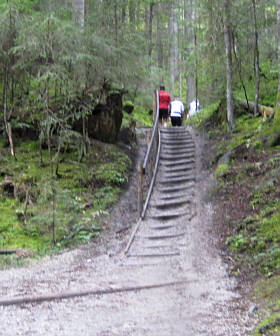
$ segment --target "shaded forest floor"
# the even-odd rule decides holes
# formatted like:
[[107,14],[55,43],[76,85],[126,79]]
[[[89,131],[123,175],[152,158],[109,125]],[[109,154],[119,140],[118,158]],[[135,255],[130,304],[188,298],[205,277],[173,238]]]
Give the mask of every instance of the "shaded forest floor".
[[0,226],[0,250],[18,250],[20,255],[28,258],[20,258],[14,254],[1,255],[0,268],[21,265],[30,257],[38,257],[48,254],[56,253],[66,248],[72,248],[82,243],[86,243],[99,236],[104,229],[103,225],[109,215],[109,211],[118,200],[121,190],[125,188],[133,168],[133,162],[136,151],[135,141],[128,145],[123,143],[113,144],[108,144],[95,140],[90,143],[88,156],[80,162],[79,157],[79,152],[74,145],[67,148],[59,155],[57,174],[53,174],[47,149],[43,150],[43,165],[40,161],[38,141],[22,140],[17,142],[16,149],[17,161],[10,156],[9,149],[5,142],[0,139],[0,209],[1,213]]
[[260,130],[271,128],[271,123],[263,124],[262,118],[253,118],[247,115],[239,119],[236,131],[231,135],[221,129],[209,130],[209,145],[212,149],[209,159],[210,167],[215,181],[208,194],[214,205],[214,227],[218,238],[219,248],[224,259],[229,266],[229,272],[238,279],[241,292],[255,301],[257,306],[251,308],[263,319],[255,334],[280,335],[280,250],[279,246],[280,240],[280,170],[279,166],[280,158],[279,146],[266,146],[268,136],[263,134]]

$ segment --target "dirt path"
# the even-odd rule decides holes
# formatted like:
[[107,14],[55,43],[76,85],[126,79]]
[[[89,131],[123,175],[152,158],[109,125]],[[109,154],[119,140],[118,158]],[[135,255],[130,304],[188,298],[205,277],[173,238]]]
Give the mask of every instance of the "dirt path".
[[[112,214],[113,228],[96,244],[90,244],[79,249],[51,258],[47,258],[23,269],[13,269],[0,272],[0,287],[1,299],[50,294],[106,289],[116,290],[141,286],[138,291],[120,291],[116,293],[78,297],[56,302],[52,301],[35,304],[24,304],[5,307],[0,307],[0,335],[8,335],[105,336],[138,336],[239,335],[249,335],[254,322],[249,313],[250,303],[237,292],[235,279],[228,277],[227,270],[215,246],[215,237],[212,230],[212,221],[213,211],[210,203],[205,202],[210,181],[209,172],[203,168],[203,158],[204,140],[202,136],[190,129],[196,148],[196,162],[195,166],[196,180],[191,193],[192,199],[192,215],[173,219],[178,234],[184,228],[184,234],[167,243],[169,251],[178,251],[175,255],[148,258],[144,256],[140,258],[131,255],[143,253],[143,244],[140,250],[134,247],[130,251],[131,257],[125,257],[123,251],[131,233],[131,229],[122,231],[128,224],[136,222],[136,210],[135,205],[136,187],[134,178],[124,197]],[[157,224],[148,215],[135,241],[136,247],[143,236],[148,234],[144,226]],[[157,201],[159,191],[155,190],[152,201]],[[145,246],[145,251],[150,249],[148,242]],[[144,288],[150,286],[164,285],[154,288]],[[174,245],[179,246],[174,250]]]

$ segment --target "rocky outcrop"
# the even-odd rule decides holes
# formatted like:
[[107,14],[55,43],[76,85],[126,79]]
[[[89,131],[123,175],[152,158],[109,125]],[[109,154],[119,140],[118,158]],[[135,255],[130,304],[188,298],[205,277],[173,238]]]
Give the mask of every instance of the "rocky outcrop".
[[[108,95],[104,102],[97,104],[92,111],[92,113],[88,115],[86,123],[87,132],[89,137],[105,142],[112,143],[117,140],[121,125],[123,116],[122,111],[122,94],[116,92],[108,94]],[[74,130],[82,133],[82,121],[80,118],[73,126]]]
[[94,109],[92,114],[88,118],[87,124],[88,128],[88,133],[89,137],[95,138],[102,141],[107,142],[112,142],[116,141],[119,133],[122,122],[123,115],[122,112],[122,97],[120,93],[111,93],[107,98],[105,104],[98,104]]

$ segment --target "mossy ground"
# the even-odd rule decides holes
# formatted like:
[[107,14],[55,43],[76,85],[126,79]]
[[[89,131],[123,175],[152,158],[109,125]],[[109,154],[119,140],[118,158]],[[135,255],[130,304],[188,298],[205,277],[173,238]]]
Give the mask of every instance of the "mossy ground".
[[[270,335],[280,335],[280,315],[280,216],[280,148],[277,141],[271,141],[271,137],[276,140],[280,131],[275,122],[271,121],[264,122],[262,117],[254,117],[249,114],[241,114],[236,120],[236,127],[233,133],[228,133],[224,124],[215,123],[216,108],[214,104],[200,115],[193,118],[189,121],[197,127],[203,126],[208,135],[213,146],[212,156],[210,160],[216,181],[212,191],[213,201],[217,206],[215,212],[215,220],[217,232],[220,238],[221,248],[227,251],[230,255],[230,272],[240,278],[241,282],[253,282],[255,301],[262,307],[259,311],[260,315],[264,311],[268,312],[269,317],[266,316],[255,332],[255,335],[265,334]],[[219,159],[226,156],[230,158],[228,164],[218,164]]]
[[[9,180],[13,186],[13,191],[1,189],[0,198],[0,209],[1,213],[0,224],[0,249],[27,249],[33,251],[34,255],[38,256],[54,252],[60,249],[80,243],[87,242],[102,231],[102,217],[106,215],[111,205],[115,203],[122,187],[127,183],[132,162],[129,156],[117,145],[106,144],[93,140],[90,147],[88,155],[83,161],[79,163],[79,153],[74,147],[58,157],[60,162],[57,176],[51,173],[49,155],[47,150],[43,150],[43,165],[40,164],[38,143],[31,141],[18,141],[16,147],[16,161],[10,156],[8,147],[1,140],[0,151],[0,171],[1,181]],[[18,259],[14,256],[0,256],[0,268],[19,263]]]

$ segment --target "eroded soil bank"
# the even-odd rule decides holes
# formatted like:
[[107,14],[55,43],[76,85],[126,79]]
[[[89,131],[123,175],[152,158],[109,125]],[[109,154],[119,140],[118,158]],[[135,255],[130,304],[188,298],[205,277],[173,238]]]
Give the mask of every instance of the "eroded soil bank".
[[[123,251],[137,220],[136,197],[136,178],[134,174],[128,189],[112,213],[105,233],[99,240],[72,251],[67,252],[52,258],[45,258],[25,268],[0,271],[0,291],[2,299],[29,296],[46,295],[58,293],[69,293],[99,289],[125,289],[115,294],[95,295],[71,298],[66,300],[16,305],[0,308],[1,335],[72,335],[99,336],[104,335],[132,336],[215,335],[250,335],[256,322],[255,318],[251,311],[252,304],[239,291],[239,284],[236,278],[229,276],[227,264],[224,262],[213,222],[214,210],[208,196],[212,181],[206,154],[209,150],[206,136],[190,129],[196,145],[196,180],[193,199],[195,214],[190,220],[180,223],[186,230],[179,257],[165,259],[152,265],[126,265]],[[166,283],[165,287],[133,291],[124,291],[134,286],[146,286]],[[140,148],[138,160],[142,159],[146,141],[139,136]]]

